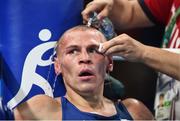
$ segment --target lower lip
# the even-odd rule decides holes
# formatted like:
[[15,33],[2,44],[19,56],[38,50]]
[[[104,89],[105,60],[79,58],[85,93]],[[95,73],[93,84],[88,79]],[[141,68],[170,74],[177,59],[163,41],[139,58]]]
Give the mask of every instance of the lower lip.
[[80,80],[85,81],[86,81],[90,80],[94,78],[94,76],[83,76],[78,78],[80,78]]

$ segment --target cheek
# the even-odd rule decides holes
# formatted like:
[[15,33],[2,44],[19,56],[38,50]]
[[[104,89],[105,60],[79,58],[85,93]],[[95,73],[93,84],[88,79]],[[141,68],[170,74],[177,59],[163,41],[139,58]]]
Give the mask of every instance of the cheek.
[[102,74],[106,73],[107,67],[107,62],[105,58],[104,57],[102,58],[97,58],[97,65],[96,63],[97,71],[98,69],[101,74]]
[[67,58],[63,60],[62,61],[61,66],[62,74],[68,75],[66,74],[72,74],[72,72],[76,72],[75,69],[75,65],[78,65],[75,63],[75,59],[71,59]]
[[[69,63],[65,65],[62,65],[62,75],[64,80],[66,81],[70,81],[75,79],[75,73],[73,72],[76,72],[73,66],[72,67]],[[68,83],[72,83],[70,82],[65,82]]]

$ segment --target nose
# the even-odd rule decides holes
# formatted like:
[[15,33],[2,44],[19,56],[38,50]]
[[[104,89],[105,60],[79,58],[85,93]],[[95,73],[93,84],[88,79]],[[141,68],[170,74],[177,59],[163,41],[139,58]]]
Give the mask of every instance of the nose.
[[83,51],[80,56],[79,63],[82,64],[82,63],[86,64],[90,64],[92,62],[91,59],[91,58],[87,51]]

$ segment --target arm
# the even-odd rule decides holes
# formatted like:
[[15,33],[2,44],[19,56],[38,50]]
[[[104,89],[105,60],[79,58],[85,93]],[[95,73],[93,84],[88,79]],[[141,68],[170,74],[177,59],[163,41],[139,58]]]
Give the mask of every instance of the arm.
[[95,0],[91,2],[90,2],[82,13],[83,18],[86,22],[88,19],[88,14],[93,11],[97,11],[99,13],[98,16],[99,19],[109,16],[117,29],[125,29],[138,27],[142,27],[151,26],[153,25],[144,13],[140,6],[138,2],[138,0]]
[[101,52],[107,55],[109,55],[113,56],[113,55],[117,56],[121,56],[125,58],[126,60],[134,62],[140,62],[145,64],[156,70],[166,74],[178,80],[180,80],[180,54],[176,54],[168,51],[153,47],[147,46],[137,41],[129,36],[125,34],[122,34],[102,44],[103,48],[102,48]]
[[166,50],[163,50],[158,48],[147,46],[146,47],[146,48],[144,52],[141,61],[142,59],[142,62],[151,67],[157,70],[158,71],[159,71],[168,75],[178,80],[180,80],[180,54],[170,52]]
[[44,95],[39,95],[32,97],[32,98],[16,107],[14,110],[14,115],[16,120],[51,120],[61,120],[61,107],[60,103],[55,100],[52,98],[48,96]]
[[138,0],[114,0],[114,5],[112,10],[110,14],[110,17],[112,21],[117,29],[127,29],[132,28],[143,27],[152,26],[153,24],[148,18],[145,14],[140,5],[139,4]]
[[154,117],[147,107],[141,102],[137,100],[132,98],[129,98],[122,101],[122,102],[126,107],[128,111],[134,120],[154,120]]

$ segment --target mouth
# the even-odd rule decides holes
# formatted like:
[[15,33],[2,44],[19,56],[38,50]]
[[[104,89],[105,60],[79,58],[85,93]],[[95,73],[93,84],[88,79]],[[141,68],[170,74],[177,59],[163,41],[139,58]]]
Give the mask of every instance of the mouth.
[[80,77],[87,76],[92,76],[94,74],[90,71],[88,70],[84,70],[82,71],[81,71],[79,75]]
[[86,69],[81,71],[80,72],[78,76],[83,80],[87,80],[90,79],[94,77],[94,73],[90,70]]

